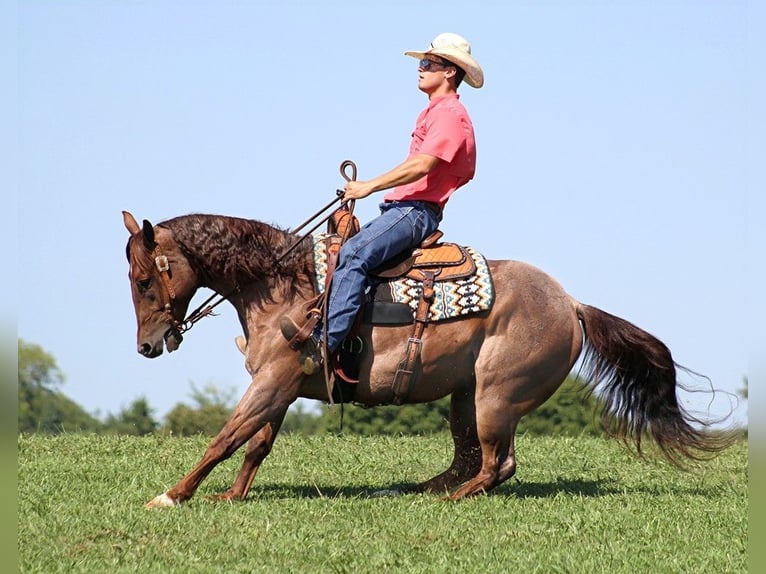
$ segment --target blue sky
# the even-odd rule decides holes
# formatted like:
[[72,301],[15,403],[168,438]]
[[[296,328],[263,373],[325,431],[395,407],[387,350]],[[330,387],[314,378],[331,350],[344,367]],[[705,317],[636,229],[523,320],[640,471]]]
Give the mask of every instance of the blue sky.
[[[124,249],[127,238],[120,210],[156,222],[192,211],[236,215],[291,228],[328,201],[341,182],[337,166],[347,157],[358,163],[360,180],[380,174],[405,158],[414,119],[427,102],[417,88],[416,62],[402,52],[425,47],[442,30],[464,34],[486,74],[485,88],[460,90],[475,124],[478,154],[477,178],[452,198],[442,227],[447,239],[476,247],[489,257],[526,260],[551,274],[577,299],[629,320],[664,340],[679,363],[710,377],[715,387],[731,393],[764,375],[763,335],[756,327],[764,310],[752,287],[764,284],[761,225],[765,206],[762,167],[764,140],[754,112],[763,81],[755,56],[763,46],[747,2],[596,2],[379,2],[195,1],[29,1],[13,7],[9,46],[19,90],[4,97],[16,105],[18,198],[17,236],[19,273],[15,285],[2,287],[17,300],[18,336],[50,351],[67,377],[62,391],[91,412],[115,413],[143,395],[161,417],[178,402],[189,402],[190,383],[243,392],[250,380],[232,340],[240,331],[231,307],[195,326],[178,352],[150,361],[138,355]],[[735,406],[728,397],[683,396],[687,406],[719,416]],[[377,197],[357,203],[357,213],[364,222],[376,213]],[[740,405],[734,420],[744,421],[746,405]]]

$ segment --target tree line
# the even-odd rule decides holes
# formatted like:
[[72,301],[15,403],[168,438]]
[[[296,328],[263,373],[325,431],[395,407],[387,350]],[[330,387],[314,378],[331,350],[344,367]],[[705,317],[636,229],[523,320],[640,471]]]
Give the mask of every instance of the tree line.
[[[51,434],[79,432],[138,435],[161,433],[183,436],[201,434],[213,436],[221,429],[233,409],[235,396],[210,384],[201,388],[192,384],[190,394],[191,404],[178,403],[160,420],[155,419],[153,410],[145,397],[140,397],[116,414],[109,414],[102,419],[89,413],[62,392],[65,379],[53,356],[37,345],[18,339],[18,432]],[[432,403],[400,406],[386,406],[366,409],[352,405],[338,405],[332,408],[322,404],[318,410],[308,409],[299,402],[289,410],[282,426],[282,432],[310,434],[340,432],[365,435],[382,434],[424,434],[449,430],[449,396]],[[559,390],[547,402],[522,419],[518,429],[520,433],[569,435],[574,436],[603,434],[598,419],[598,398],[585,392],[582,384],[575,378],[568,378]]]

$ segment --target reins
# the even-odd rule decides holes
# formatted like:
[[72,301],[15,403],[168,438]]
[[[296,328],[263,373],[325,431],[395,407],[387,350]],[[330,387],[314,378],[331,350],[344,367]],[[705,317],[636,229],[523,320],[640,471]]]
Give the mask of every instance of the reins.
[[[181,322],[173,319],[175,330],[179,336],[188,331],[201,319],[211,315],[215,316],[213,309],[229,298],[242,288],[238,286],[225,295],[213,294],[194,310]],[[296,234],[319,217],[337,202],[348,205],[349,212],[353,214],[355,200],[343,201],[344,193],[343,189],[337,189],[335,198],[316,212],[291,232]],[[275,258],[276,267],[320,226],[333,216],[333,210],[302,235],[295,240],[285,251]],[[154,260],[163,280],[163,283],[168,291],[170,306],[175,296],[167,274],[169,270],[167,258],[159,253],[159,246],[154,250],[158,253]],[[340,172],[345,181],[355,181],[357,176],[357,166],[352,160],[344,160],[340,166]],[[351,168],[350,175],[346,173],[347,168]],[[218,300],[211,304],[211,303],[217,296]]]
[[[276,259],[276,263],[278,264],[315,230],[332,216],[333,212],[331,212],[318,222],[302,236],[297,239],[291,246]],[[319,210],[295,229],[291,232],[297,233],[331,207],[339,200],[343,203],[344,190],[338,189],[336,191],[337,197]],[[357,176],[357,168],[354,162],[350,160],[344,160],[340,166],[340,173],[346,181],[355,181]],[[346,202],[349,206],[349,210],[352,214],[356,200],[351,200]],[[346,173],[347,167],[351,167],[351,176]]]

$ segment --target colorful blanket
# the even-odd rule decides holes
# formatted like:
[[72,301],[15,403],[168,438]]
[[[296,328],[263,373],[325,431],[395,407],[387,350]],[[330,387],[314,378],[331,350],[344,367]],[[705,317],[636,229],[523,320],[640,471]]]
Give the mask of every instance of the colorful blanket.
[[[436,282],[434,286],[435,298],[429,310],[429,321],[438,321],[461,317],[491,309],[494,299],[494,290],[491,276],[485,257],[472,248],[465,247],[476,264],[476,273],[468,278],[454,281]],[[422,288],[422,282],[412,279],[400,278],[381,282],[370,289],[375,301],[395,302],[408,305],[413,312],[413,321]],[[324,289],[325,277],[327,269],[326,245],[321,234],[314,234],[314,258],[317,283],[321,293]]]

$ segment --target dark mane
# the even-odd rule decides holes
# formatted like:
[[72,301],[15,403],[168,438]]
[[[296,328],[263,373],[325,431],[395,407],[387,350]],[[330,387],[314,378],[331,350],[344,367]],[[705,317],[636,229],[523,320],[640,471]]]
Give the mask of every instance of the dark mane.
[[255,220],[219,215],[191,214],[173,218],[161,223],[157,226],[169,229],[186,257],[207,284],[211,278],[224,278],[241,287],[268,277],[278,275],[286,277],[291,292],[300,279],[313,281],[313,259],[308,257],[311,243],[308,239],[284,260],[277,262],[278,256],[286,250],[296,238],[287,231]]

